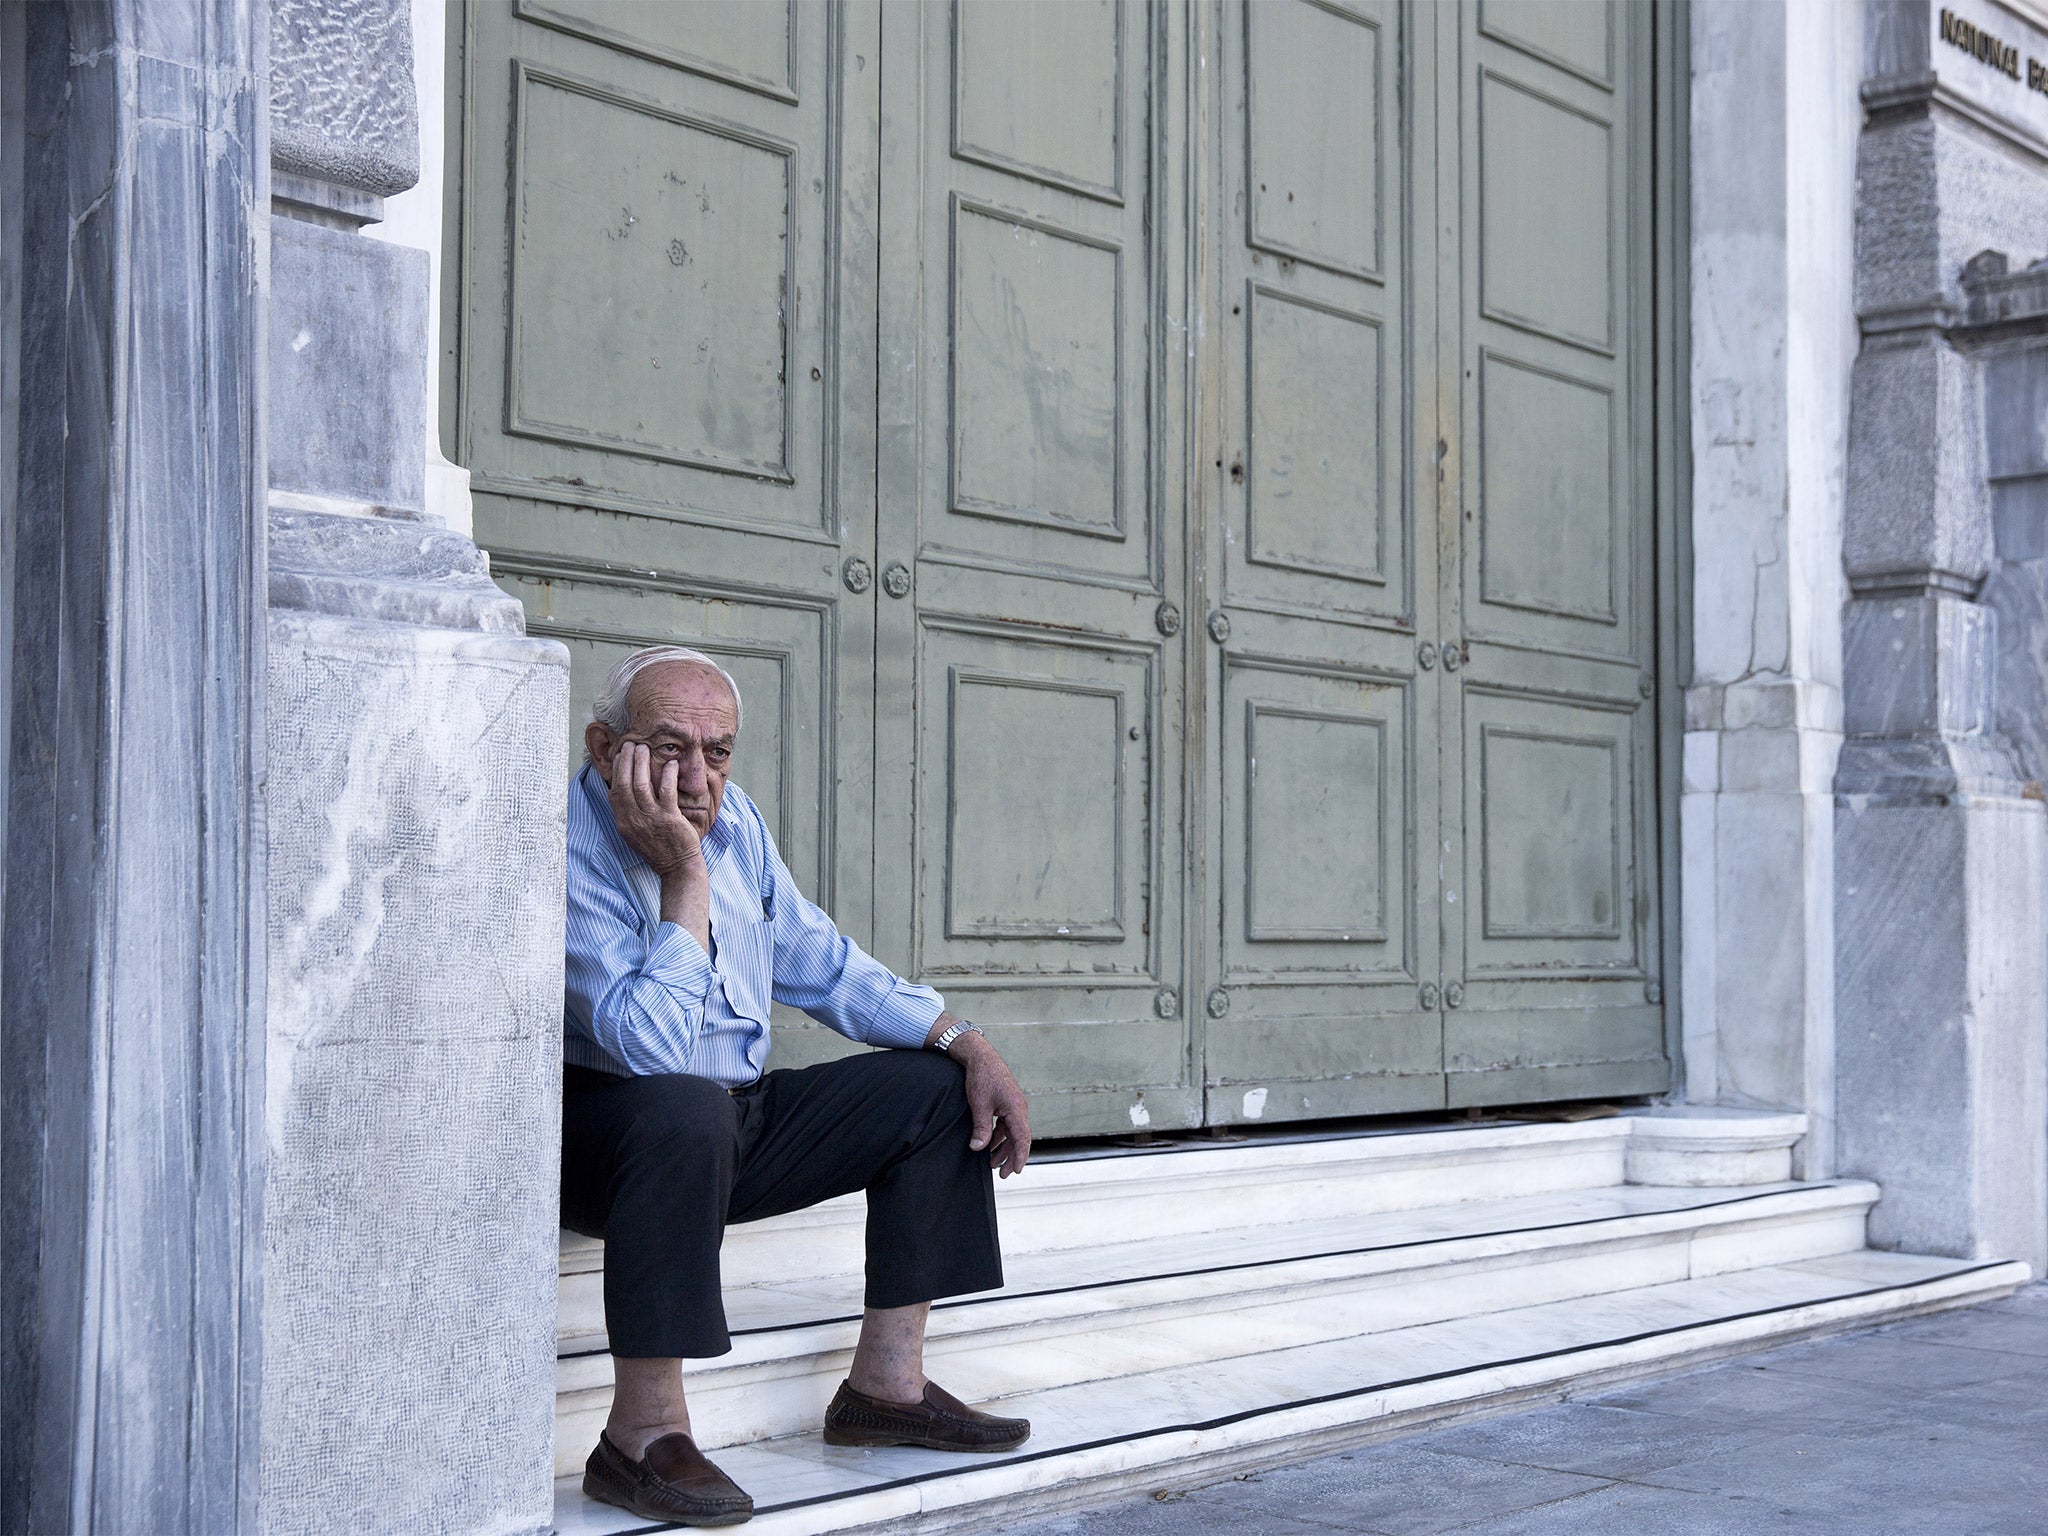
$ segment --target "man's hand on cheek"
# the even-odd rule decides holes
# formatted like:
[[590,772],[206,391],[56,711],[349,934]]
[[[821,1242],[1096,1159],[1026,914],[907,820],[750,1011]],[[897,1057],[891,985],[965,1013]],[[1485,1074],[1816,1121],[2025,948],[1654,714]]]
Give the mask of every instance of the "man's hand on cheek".
[[610,801],[621,837],[664,879],[680,875],[702,857],[699,832],[679,808],[677,789],[679,770],[674,762],[655,769],[651,750],[644,743],[622,741],[611,765]]

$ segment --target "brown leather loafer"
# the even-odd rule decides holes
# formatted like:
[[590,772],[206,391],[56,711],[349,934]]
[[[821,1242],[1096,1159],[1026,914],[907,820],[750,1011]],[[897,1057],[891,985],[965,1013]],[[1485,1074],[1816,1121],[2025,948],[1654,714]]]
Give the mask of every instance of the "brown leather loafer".
[[753,1500],[703,1455],[688,1435],[676,1431],[651,1442],[640,1462],[631,1460],[604,1434],[587,1462],[582,1488],[586,1496],[630,1510],[645,1518],[694,1526],[722,1526],[746,1522],[753,1514]]
[[1031,1433],[1028,1419],[996,1417],[973,1409],[933,1383],[928,1383],[920,1403],[898,1404],[867,1396],[843,1382],[825,1415],[823,1437],[828,1445],[869,1447],[907,1445],[939,1450],[987,1453],[1009,1451],[1023,1444]]

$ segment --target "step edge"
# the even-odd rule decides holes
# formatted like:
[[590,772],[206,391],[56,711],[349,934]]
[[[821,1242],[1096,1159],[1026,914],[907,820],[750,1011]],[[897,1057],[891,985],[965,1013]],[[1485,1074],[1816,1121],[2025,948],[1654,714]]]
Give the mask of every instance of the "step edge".
[[[1872,1203],[1882,1194],[1879,1186],[1872,1181],[1850,1177],[1807,1181],[1784,1180],[1754,1185],[1707,1186],[1630,1184],[1619,1181],[1576,1189],[1543,1190],[1431,1205],[1406,1206],[1361,1213],[1357,1217],[1409,1215],[1428,1209],[1456,1210],[1471,1206],[1623,1189],[1638,1190],[1662,1189],[1672,1193],[1699,1194],[1705,1187],[1727,1190],[1729,1202],[1767,1195],[1796,1193],[1801,1191],[1854,1189],[1867,1192]],[[577,1262],[572,1265],[565,1259],[558,1269],[558,1279],[603,1272],[603,1245],[593,1240],[589,1247],[577,1249]],[[1309,1225],[1308,1221],[1215,1227],[1212,1234],[1220,1236],[1242,1231],[1267,1231],[1277,1227]],[[1083,1251],[1089,1244],[1072,1248],[1010,1250],[1010,1257],[1035,1256]],[[830,1280],[846,1279],[844,1272],[818,1274],[807,1278]]]
[[[1137,1195],[1145,1184],[1169,1183],[1177,1190],[1197,1189],[1209,1183],[1247,1183],[1266,1179],[1289,1163],[1304,1169],[1327,1168],[1355,1174],[1359,1165],[1380,1162],[1391,1164],[1435,1163],[1446,1168],[1477,1160],[1483,1155],[1518,1154],[1555,1147],[1576,1157],[1596,1154],[1598,1141],[1613,1140],[1618,1154],[1630,1140],[1632,1118],[1624,1115],[1607,1120],[1546,1125],[1431,1130],[1249,1147],[1203,1148],[1130,1157],[1104,1157],[1035,1165],[1030,1185],[999,1186],[999,1204],[1031,1205],[1050,1202],[1077,1190],[1127,1184]],[[770,1219],[775,1226],[799,1229],[864,1220],[858,1195],[846,1195]],[[565,1232],[560,1245],[565,1254],[601,1247],[601,1241]],[[1350,1155],[1307,1156],[1306,1148],[1344,1147]],[[1171,1176],[1158,1165],[1169,1165],[1180,1171]],[[1153,1164],[1152,1168],[1132,1169],[1134,1164]]]
[[[1085,1327],[1049,1327],[1093,1318],[1122,1319],[1149,1312],[1238,1309],[1250,1298],[1274,1305],[1292,1290],[1341,1291],[1347,1284],[1436,1269],[1506,1268],[1517,1258],[1538,1254],[1562,1256],[1581,1249],[1588,1258],[1603,1250],[1660,1239],[1671,1245],[1687,1244],[1703,1234],[1824,1220],[1876,1201],[1876,1186],[1860,1180],[1839,1185],[1813,1185],[1751,1197],[1786,1200],[1781,1207],[1731,1212],[1728,1204],[1639,1213],[1528,1229],[1419,1240],[1415,1244],[1294,1256],[1244,1264],[1244,1273],[1273,1276],[1272,1283],[1221,1290],[1202,1298],[1167,1299],[1041,1318],[1004,1319],[1003,1315],[1051,1296],[1154,1285],[1236,1271],[1240,1266],[1179,1272],[934,1306],[934,1319],[974,1308],[1002,1308],[1004,1312],[973,1311],[979,1326],[937,1327],[927,1336],[934,1341],[978,1334],[1029,1330],[1041,1321],[1056,1335],[1096,1331]],[[706,1383],[726,1374],[755,1371],[791,1360],[847,1351],[859,1319],[849,1315],[757,1332],[734,1334],[737,1356],[739,1340],[775,1337],[793,1344],[808,1339],[808,1347],[750,1353],[697,1374]],[[1287,1276],[1286,1270],[1348,1258],[1368,1259],[1377,1253],[1406,1259],[1329,1276]],[[585,1350],[557,1355],[558,1362],[596,1359],[608,1351]],[[1459,1247],[1520,1238],[1487,1251],[1458,1252]],[[1728,1212],[1715,1221],[1687,1221],[1703,1212]],[[594,1385],[560,1389],[564,1392],[596,1390]]]

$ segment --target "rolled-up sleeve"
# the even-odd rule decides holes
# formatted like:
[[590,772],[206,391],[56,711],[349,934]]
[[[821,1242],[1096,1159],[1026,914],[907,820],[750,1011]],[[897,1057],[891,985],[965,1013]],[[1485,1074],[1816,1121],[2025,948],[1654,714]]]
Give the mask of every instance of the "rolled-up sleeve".
[[762,832],[772,893],[774,941],[773,995],[777,1001],[799,1009],[839,1033],[862,1044],[910,1049],[921,1048],[946,1004],[934,989],[904,981],[838,931],[831,917],[802,895],[764,826]]
[[714,980],[712,962],[696,939],[677,924],[660,922],[648,937],[622,876],[610,881],[589,860],[572,857],[569,862],[565,984],[570,1022],[582,1026],[603,1050],[635,1074],[689,1072],[704,1025],[706,999]]

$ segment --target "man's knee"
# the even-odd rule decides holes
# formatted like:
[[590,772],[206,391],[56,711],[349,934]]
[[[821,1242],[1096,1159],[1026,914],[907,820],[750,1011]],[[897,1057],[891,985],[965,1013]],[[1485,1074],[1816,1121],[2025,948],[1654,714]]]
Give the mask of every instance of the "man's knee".
[[890,1052],[900,1078],[897,1091],[905,1103],[927,1106],[936,1120],[965,1119],[969,1114],[963,1069],[958,1062],[940,1052],[925,1050]]

